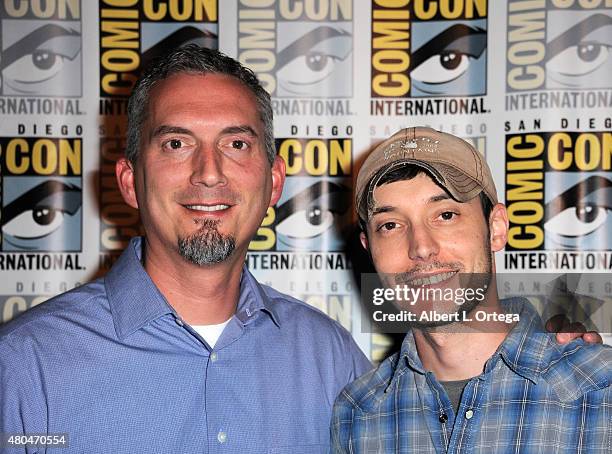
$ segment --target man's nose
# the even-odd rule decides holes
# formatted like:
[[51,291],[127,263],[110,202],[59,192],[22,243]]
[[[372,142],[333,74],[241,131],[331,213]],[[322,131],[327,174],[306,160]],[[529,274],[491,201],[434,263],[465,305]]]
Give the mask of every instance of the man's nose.
[[409,256],[411,260],[427,260],[438,255],[439,247],[434,232],[426,225],[420,224],[412,224],[408,234],[409,236]]
[[195,152],[192,159],[192,164],[193,168],[191,178],[191,183],[195,185],[204,185],[208,187],[223,185],[227,183],[223,167],[223,156],[214,146],[208,145],[202,145],[196,154]]

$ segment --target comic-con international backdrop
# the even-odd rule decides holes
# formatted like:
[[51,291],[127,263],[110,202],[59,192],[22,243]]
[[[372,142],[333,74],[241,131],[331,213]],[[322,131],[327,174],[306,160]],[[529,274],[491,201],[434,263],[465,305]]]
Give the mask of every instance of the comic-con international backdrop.
[[268,213],[251,245],[247,265],[260,280],[317,306],[350,330],[365,353],[379,360],[388,343],[387,337],[362,331],[362,314],[354,272],[361,256],[356,245],[350,192],[362,156],[375,144],[405,126],[426,125],[464,137],[486,156],[510,215],[509,245],[497,260],[498,271],[537,273],[610,273],[612,268],[612,0],[275,0],[0,0],[0,163],[1,169],[0,320],[5,321],[57,294],[105,273],[139,227],[138,215],[123,203],[115,185],[114,161],[125,149],[126,99],[141,67],[157,53],[192,42],[220,49],[254,69],[274,100],[276,147],[286,161],[288,178],[281,200]]

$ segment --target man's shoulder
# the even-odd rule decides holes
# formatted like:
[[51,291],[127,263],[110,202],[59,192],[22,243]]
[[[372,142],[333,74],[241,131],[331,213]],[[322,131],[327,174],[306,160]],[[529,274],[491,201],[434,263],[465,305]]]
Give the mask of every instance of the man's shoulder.
[[612,347],[599,344],[588,344],[580,339],[564,345],[559,345],[556,341],[554,335],[542,333],[547,352],[545,358],[540,367],[540,378],[552,388],[562,401],[573,401],[592,391],[610,390],[612,383]]
[[53,332],[53,328],[62,321],[91,316],[92,309],[99,309],[98,305],[90,304],[94,300],[105,296],[104,279],[98,279],[94,281],[53,297],[42,303],[29,309],[8,322],[0,325],[0,344],[10,338],[23,337],[28,337],[37,332],[44,331],[48,334]]
[[[335,413],[341,412],[348,409],[356,409],[360,411],[367,412],[375,411],[382,401],[386,398],[394,378],[400,358],[400,353],[398,352],[387,358],[376,367],[346,386],[338,397],[335,404]],[[410,369],[407,368],[397,372],[401,374],[406,372],[410,373]]]

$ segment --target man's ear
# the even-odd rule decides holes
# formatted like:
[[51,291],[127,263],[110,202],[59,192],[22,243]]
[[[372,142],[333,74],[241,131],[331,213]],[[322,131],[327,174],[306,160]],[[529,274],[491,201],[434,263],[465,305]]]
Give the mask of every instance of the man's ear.
[[115,171],[118,184],[120,191],[125,202],[132,207],[138,209],[138,204],[136,196],[135,183],[135,178],[133,164],[124,157],[117,160]]
[[497,203],[492,209],[489,219],[490,240],[492,252],[497,252],[503,249],[507,242],[509,223],[506,208],[502,203]]
[[286,172],[286,168],[285,161],[281,157],[277,155],[272,165],[271,171],[272,173],[272,189],[271,198],[269,206],[273,206],[277,203],[281,196],[285,180]]
[[360,232],[360,240],[363,247],[366,251],[369,251],[369,247],[367,235],[366,235],[364,231]]

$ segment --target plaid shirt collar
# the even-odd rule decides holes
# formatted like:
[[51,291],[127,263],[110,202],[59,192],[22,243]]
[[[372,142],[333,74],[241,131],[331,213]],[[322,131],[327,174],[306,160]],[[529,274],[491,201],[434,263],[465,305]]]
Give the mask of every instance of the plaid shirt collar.
[[[560,374],[554,365],[584,345],[582,339],[563,345],[558,344],[554,335],[545,331],[541,318],[533,306],[525,298],[508,298],[500,302],[507,313],[518,313],[520,318],[494,354],[486,363],[483,374],[478,377],[483,380],[498,366],[500,362],[516,374],[536,384],[539,380],[544,380],[555,389],[560,400],[569,402],[590,391],[607,385],[606,379],[601,382],[579,374]],[[384,388],[384,393],[378,393],[374,390],[370,393],[373,398],[372,405],[383,399],[385,394],[394,390],[400,376],[411,371],[420,375],[432,374],[426,371],[418,355],[413,333],[409,331],[405,337],[399,354],[392,357],[387,365],[391,370],[390,379],[384,380],[384,371],[377,372],[380,379],[377,389]]]

